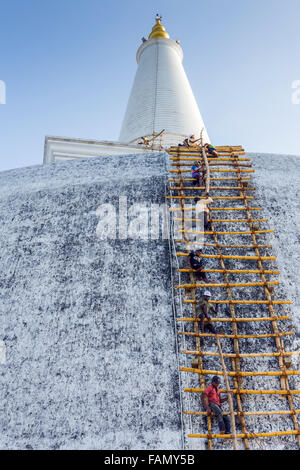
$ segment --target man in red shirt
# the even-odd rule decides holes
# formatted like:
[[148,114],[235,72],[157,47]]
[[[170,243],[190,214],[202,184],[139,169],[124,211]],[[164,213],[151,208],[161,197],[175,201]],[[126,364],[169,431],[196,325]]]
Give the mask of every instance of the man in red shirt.
[[220,431],[220,434],[230,434],[230,421],[229,416],[223,416],[221,408],[222,403],[228,400],[229,397],[221,398],[221,394],[219,390],[220,379],[217,375],[212,378],[212,384],[208,387],[205,390],[202,394],[201,397],[202,402],[206,409],[209,417],[213,413],[217,418]]

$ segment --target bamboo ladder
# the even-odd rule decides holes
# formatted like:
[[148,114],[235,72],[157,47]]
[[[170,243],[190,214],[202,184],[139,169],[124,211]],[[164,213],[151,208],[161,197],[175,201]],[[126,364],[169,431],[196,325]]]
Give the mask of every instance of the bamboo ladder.
[[[295,375],[296,371],[287,371],[285,363],[286,358],[298,352],[285,352],[282,337],[293,332],[279,333],[276,321],[290,318],[286,316],[276,316],[273,305],[290,303],[286,301],[272,301],[270,294],[272,283],[266,281],[265,274],[278,274],[278,271],[263,269],[262,260],[271,260],[275,257],[262,257],[258,248],[270,247],[270,245],[258,245],[256,238],[256,233],[265,233],[269,231],[260,231],[253,226],[253,222],[266,221],[266,219],[254,219],[249,211],[261,209],[248,206],[248,200],[253,198],[247,196],[247,191],[254,191],[256,188],[248,188],[248,177],[243,177],[242,173],[254,171],[242,168],[245,164],[239,162],[251,160],[238,158],[244,153],[240,146],[233,148],[218,148],[219,152],[229,158],[207,159],[204,151],[172,148],[167,151],[171,154],[172,166],[176,166],[176,170],[171,170],[171,173],[177,173],[177,179],[169,179],[170,182],[175,182],[177,186],[170,186],[170,191],[176,190],[178,195],[169,199],[178,199],[180,203],[180,208],[170,208],[171,211],[181,211],[181,230],[185,238],[179,242],[188,246],[192,245],[186,236],[189,231],[185,230],[184,222],[185,210],[185,200],[193,198],[185,196],[185,190],[204,190],[208,194],[211,181],[229,180],[236,181],[238,186],[224,187],[211,187],[211,190],[229,190],[238,191],[239,197],[226,197],[226,199],[238,199],[244,201],[244,207],[236,208],[210,208],[214,210],[244,210],[247,218],[241,220],[248,223],[250,231],[241,233],[251,235],[253,245],[221,245],[218,240],[218,235],[237,234],[241,232],[217,232],[214,227],[214,222],[235,222],[239,223],[241,219],[213,219],[210,215],[214,243],[205,243],[204,246],[212,246],[216,248],[217,255],[203,255],[207,257],[214,257],[219,260],[221,269],[217,270],[203,270],[207,272],[219,272],[223,274],[224,283],[215,284],[215,287],[226,287],[228,301],[214,301],[218,303],[228,303],[232,319],[216,319],[232,323],[233,335],[217,335],[219,353],[213,353],[202,351],[199,340],[201,337],[214,336],[209,334],[200,334],[196,317],[196,289],[207,285],[194,283],[193,269],[179,269],[180,272],[188,272],[190,276],[190,283],[174,287],[189,289],[192,293],[192,300],[183,301],[192,304],[193,312],[193,319],[179,317],[179,321],[194,321],[194,333],[178,332],[182,334],[194,335],[196,339],[196,351],[183,351],[184,354],[194,354],[198,359],[198,368],[181,368],[181,370],[199,374],[201,389],[185,389],[185,391],[198,393],[205,388],[205,375],[211,373],[234,377],[234,388],[231,392],[236,394],[238,411],[234,413],[231,409],[231,416],[237,415],[241,424],[242,434],[236,436],[234,431],[231,437],[235,448],[236,438],[242,438],[246,449],[250,449],[248,438],[259,436],[248,431],[245,422],[245,416],[252,415],[291,415],[295,430],[273,433],[261,433],[262,437],[272,435],[296,435],[300,446],[299,428],[296,416],[299,411],[294,409],[292,396],[300,392],[290,389],[288,383],[288,375]],[[263,395],[267,393],[271,393],[287,397],[290,407],[290,411],[278,412],[267,412],[245,413],[242,409],[242,403],[244,395],[259,394]],[[274,337],[277,348],[277,353],[247,354],[241,354],[239,348],[239,338],[245,337]],[[275,373],[260,373],[242,372],[240,366],[240,359],[244,357],[267,357],[274,356],[278,358],[280,371]],[[242,377],[249,375],[273,375],[280,375],[281,392],[275,390],[259,391],[242,389]],[[187,164],[181,162],[193,160],[202,158],[202,164],[207,174],[205,187],[194,187],[184,186],[185,182],[194,181],[189,178],[183,178],[182,173],[189,171],[182,168]],[[268,304],[270,317],[247,319],[238,319],[235,310],[235,306],[243,303]],[[262,286],[266,295],[266,301],[254,301],[234,300],[231,293],[231,287],[246,287],[251,285]],[[270,321],[273,328],[273,334],[267,335],[239,335],[237,326],[240,321]],[[258,265],[258,270],[226,270],[225,259],[254,259]],[[258,273],[261,277],[261,282],[255,283],[229,283],[228,272]],[[215,355],[221,358],[223,373],[216,371],[208,371],[203,368],[203,358],[208,355]],[[256,256],[226,256],[222,254],[221,247],[244,248],[253,248]],[[222,354],[220,342],[221,337],[232,337],[234,341],[234,354]],[[214,178],[210,176],[210,165],[220,165],[225,166],[233,165],[234,169],[219,169],[214,172],[236,173],[230,176]],[[212,449],[212,439],[225,436],[211,434],[211,421],[208,419],[208,434],[193,434],[188,437],[208,437],[208,448]],[[224,357],[230,357],[232,364],[232,372],[227,372],[224,368]],[[185,414],[205,415],[205,412],[186,411]],[[177,253],[178,256],[188,256],[184,253]],[[215,197],[214,202],[223,197]],[[273,285],[279,284],[273,281]]]

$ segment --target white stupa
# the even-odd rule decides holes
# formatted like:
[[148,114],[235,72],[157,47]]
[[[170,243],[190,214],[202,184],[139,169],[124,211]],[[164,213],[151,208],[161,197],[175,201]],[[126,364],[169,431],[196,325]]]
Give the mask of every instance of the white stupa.
[[120,142],[137,143],[142,136],[149,137],[165,129],[163,144],[169,146],[181,142],[189,134],[199,135],[203,128],[203,138],[207,143],[209,139],[196,101],[182,64],[183,52],[178,41],[172,41],[161,22],[161,17],[157,16],[156,21],[148,40],[143,40],[143,44],[139,48],[136,56],[138,67],[128,103],[119,138]]
[[[139,145],[142,137],[150,138],[164,130],[162,137],[157,143],[164,148],[180,143],[188,136],[192,134],[199,138],[201,134],[205,142],[210,142],[196,101],[182,64],[183,52],[178,41],[172,41],[161,22],[161,18],[157,15],[156,22],[148,39],[143,38],[143,42],[137,52],[137,59],[138,67],[125,114],[118,142],[63,137],[45,136],[44,163],[105,155],[126,155],[134,153],[139,154],[145,153],[145,146]],[[147,150],[153,151],[158,149],[153,146]]]

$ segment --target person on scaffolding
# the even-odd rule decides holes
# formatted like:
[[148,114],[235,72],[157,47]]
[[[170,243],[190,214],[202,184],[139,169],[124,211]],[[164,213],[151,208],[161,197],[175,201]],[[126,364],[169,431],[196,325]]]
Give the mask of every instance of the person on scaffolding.
[[209,283],[205,273],[203,271],[204,267],[203,262],[203,258],[201,258],[202,253],[202,249],[196,249],[195,251],[191,251],[188,256],[188,262],[189,260],[191,266],[196,272],[196,276],[199,280],[204,282],[205,283]]
[[200,327],[201,333],[204,333],[204,328],[205,318],[207,321],[208,330],[213,334],[217,334],[215,329],[212,323],[211,319],[208,314],[211,309],[216,315],[218,312],[218,306],[217,304],[215,308],[209,302],[210,297],[211,299],[211,293],[207,290],[205,290],[203,294],[203,298],[198,304],[199,310],[198,308],[197,315],[200,319]]
[[212,203],[213,199],[207,194],[205,199],[200,199],[197,197],[194,198],[194,202],[196,203],[196,218],[201,217],[202,213],[203,215],[203,226],[205,233],[206,231],[210,231],[212,230],[211,223],[208,219],[209,214],[209,210],[208,205]]
[[137,143],[140,145],[145,145],[143,146],[148,147],[150,143],[150,140],[149,139],[145,137],[141,137],[142,141],[142,142]]
[[204,150],[208,153],[208,155],[213,157],[216,158],[218,157],[218,154],[215,147],[214,147],[210,144],[206,143],[204,146]]
[[196,147],[197,146],[197,142],[200,141],[200,137],[199,139],[195,139],[195,135],[193,134],[191,135],[185,139],[184,138],[183,144],[179,144],[179,146],[184,146],[188,148],[192,147]]
[[206,388],[201,395],[201,399],[202,403],[207,411],[209,417],[212,413],[217,417],[220,433],[221,434],[230,434],[230,421],[229,416],[223,415],[221,407],[222,403],[228,400],[228,397],[221,398],[221,393],[219,389],[220,382],[220,378],[217,376],[213,376],[211,385]]
[[202,184],[202,169],[201,162],[197,161],[195,161],[191,169],[191,175],[194,181],[193,180],[193,185],[196,186],[201,186]]

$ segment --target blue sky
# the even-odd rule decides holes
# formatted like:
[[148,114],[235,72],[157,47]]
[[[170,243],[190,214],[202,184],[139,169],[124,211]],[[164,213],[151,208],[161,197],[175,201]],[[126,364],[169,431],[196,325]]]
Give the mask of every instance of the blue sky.
[[163,0],[159,1],[111,0],[0,0],[0,79],[6,83],[6,104],[0,104],[0,171],[42,163],[45,136],[50,135],[103,140],[117,140],[137,66],[135,56],[143,35],[147,37],[151,31],[156,13],[163,15],[163,23],[173,40],[180,39],[184,54],[183,64],[211,139],[215,145],[242,144],[248,151],[300,154],[300,104],[292,104],[293,82],[300,79],[300,0]]

